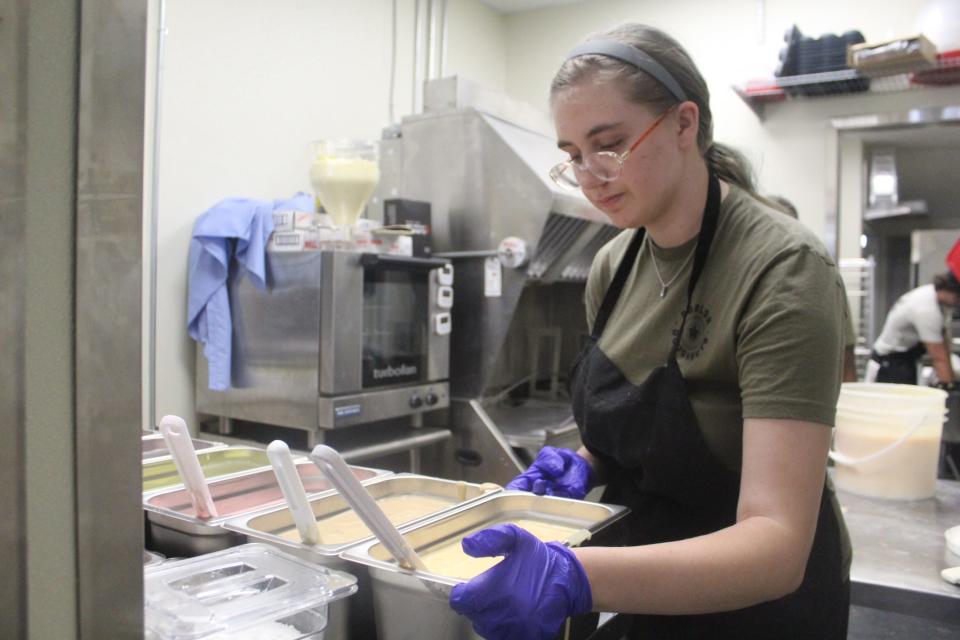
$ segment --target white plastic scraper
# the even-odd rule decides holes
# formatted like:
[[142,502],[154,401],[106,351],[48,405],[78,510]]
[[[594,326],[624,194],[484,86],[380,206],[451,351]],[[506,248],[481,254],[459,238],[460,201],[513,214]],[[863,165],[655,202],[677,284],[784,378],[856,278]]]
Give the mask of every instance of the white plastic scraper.
[[306,544],[313,545],[320,544],[321,540],[315,518],[300,477],[293,462],[288,445],[284,441],[275,440],[268,445],[267,454],[283,494],[293,517],[302,541]]
[[219,516],[217,512],[204,476],[196,455],[191,437],[185,421],[180,417],[172,415],[166,415],[161,419],[159,428],[193,505],[197,517],[201,519],[208,519]]
[[400,566],[409,569],[427,570],[423,561],[397,530],[368,491],[355,477],[338,452],[326,445],[317,445],[310,454],[311,459],[343,496],[364,523],[377,537],[384,546],[394,557]]

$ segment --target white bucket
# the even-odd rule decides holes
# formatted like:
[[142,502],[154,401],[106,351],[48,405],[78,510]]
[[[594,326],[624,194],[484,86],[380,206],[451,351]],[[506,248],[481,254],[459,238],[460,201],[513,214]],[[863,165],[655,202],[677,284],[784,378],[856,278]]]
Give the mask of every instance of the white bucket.
[[942,390],[912,385],[877,383],[844,383],[838,401],[833,448],[829,455],[836,465],[834,478],[836,486],[840,489],[865,496],[906,500],[931,498],[935,492],[942,429],[945,418],[947,393]]

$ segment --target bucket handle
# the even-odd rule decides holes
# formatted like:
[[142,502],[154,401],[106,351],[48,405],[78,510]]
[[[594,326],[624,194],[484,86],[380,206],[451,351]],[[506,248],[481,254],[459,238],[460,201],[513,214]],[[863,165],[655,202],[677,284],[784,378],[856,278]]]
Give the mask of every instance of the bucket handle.
[[846,455],[832,448],[829,452],[829,458],[838,464],[846,466],[855,466],[874,461],[886,455],[897,448],[909,439],[920,429],[931,414],[928,412],[924,412],[913,426],[899,438],[890,444],[873,453],[860,458],[855,458]]

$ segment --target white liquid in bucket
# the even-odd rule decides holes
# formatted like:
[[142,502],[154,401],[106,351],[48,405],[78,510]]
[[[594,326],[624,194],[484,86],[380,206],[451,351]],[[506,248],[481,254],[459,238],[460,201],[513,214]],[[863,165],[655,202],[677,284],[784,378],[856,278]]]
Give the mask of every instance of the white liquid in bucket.
[[[866,496],[899,499],[921,499],[933,497],[935,492],[937,463],[939,458],[940,438],[938,434],[920,434],[910,438],[892,451],[876,460],[853,466],[836,464],[834,480],[837,488]],[[835,449],[855,458],[866,457],[894,443],[903,434],[885,433],[871,433],[869,425],[859,428],[840,427],[839,420]]]
[[[912,386],[875,384],[867,388],[863,385],[844,385],[838,405],[834,448],[837,453],[834,480],[839,489],[866,496],[895,499],[922,499],[934,497],[946,395],[943,391]],[[843,459],[852,460],[854,464],[845,464]],[[872,459],[867,458],[891,448]]]

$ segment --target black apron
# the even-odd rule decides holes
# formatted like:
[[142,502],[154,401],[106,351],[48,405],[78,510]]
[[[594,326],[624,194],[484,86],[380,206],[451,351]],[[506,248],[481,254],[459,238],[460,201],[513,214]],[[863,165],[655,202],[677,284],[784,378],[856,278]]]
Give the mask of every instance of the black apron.
[[[602,501],[629,506],[631,511],[624,524],[618,544],[631,546],[679,540],[709,533],[735,524],[740,474],[726,468],[709,449],[698,426],[676,357],[694,289],[704,268],[717,225],[720,205],[720,185],[714,176],[709,177],[708,195],[687,292],[687,304],[665,365],[654,370],[640,386],[632,385],[597,345],[636,259],[644,236],[644,229],[637,230],[616,272],[598,312],[592,334],[574,364],[569,379],[573,410],[585,447],[602,462],[608,481]],[[815,538],[802,585],[798,591],[778,600],[730,612],[684,616],[634,615],[629,638],[648,638],[660,640],[701,638],[829,640],[845,638],[849,603],[849,585],[843,565],[842,540],[845,534],[833,492],[825,486]]]
[[926,353],[926,346],[921,342],[905,352],[895,352],[885,355],[880,355],[875,351],[871,351],[871,359],[879,364],[875,381],[884,383],[917,384],[917,367],[919,359]]

